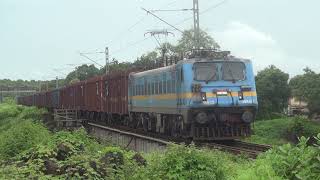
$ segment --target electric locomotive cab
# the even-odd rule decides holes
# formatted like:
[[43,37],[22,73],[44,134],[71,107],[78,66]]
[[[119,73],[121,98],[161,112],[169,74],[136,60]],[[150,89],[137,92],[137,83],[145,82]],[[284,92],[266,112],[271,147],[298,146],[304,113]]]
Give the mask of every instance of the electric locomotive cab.
[[190,101],[188,111],[188,121],[191,122],[191,134],[194,139],[234,139],[238,137],[248,136],[251,134],[250,123],[254,121],[255,116],[257,109],[257,101],[255,83],[252,67],[252,64],[250,60],[237,59],[232,57],[227,59],[216,59],[212,58],[194,59],[191,63],[187,63],[184,67],[184,71],[192,70],[188,73],[186,73],[186,78],[185,82],[187,86],[191,87]]

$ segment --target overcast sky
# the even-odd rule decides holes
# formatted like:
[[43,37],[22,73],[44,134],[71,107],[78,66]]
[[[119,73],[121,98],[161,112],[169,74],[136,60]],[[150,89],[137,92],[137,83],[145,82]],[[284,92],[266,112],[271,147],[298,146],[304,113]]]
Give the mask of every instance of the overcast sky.
[[[171,28],[141,10],[141,6],[148,9],[171,9],[192,8],[192,0],[118,0],[114,1],[108,0],[0,0],[0,79],[6,78],[15,79],[52,79],[56,76],[62,77],[74,67],[67,64],[78,64],[91,62],[79,55],[79,52],[90,52],[103,51],[105,46],[109,46],[111,56],[122,61],[132,61],[143,53],[151,50],[157,46],[155,40],[151,38],[145,39],[144,32],[155,29]],[[271,64],[275,65],[292,76],[302,73],[302,69],[307,66],[316,71],[320,71],[319,55],[320,31],[320,0],[229,0],[215,8],[211,8],[224,0],[200,0],[200,11],[206,10],[200,17],[200,27],[211,34],[224,50],[231,50],[232,54],[240,57],[252,59],[256,72]],[[192,12],[158,12],[157,14],[180,29],[188,29],[194,26],[192,19],[182,22],[187,18],[192,17]],[[101,64],[105,64],[103,54],[88,55]],[[175,37],[168,37],[168,41],[174,43],[182,34],[174,30]],[[164,42],[165,38],[160,39]]]

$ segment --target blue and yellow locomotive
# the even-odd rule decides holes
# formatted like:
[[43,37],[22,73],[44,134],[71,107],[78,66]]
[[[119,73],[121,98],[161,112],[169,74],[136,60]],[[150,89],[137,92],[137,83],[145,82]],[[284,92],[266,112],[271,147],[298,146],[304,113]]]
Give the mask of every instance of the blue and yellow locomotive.
[[251,135],[251,123],[254,121],[258,106],[254,75],[251,61],[246,59],[241,59],[230,56],[225,52],[206,52],[204,56],[200,54],[181,61],[176,64],[152,70],[136,73],[129,74],[128,106],[131,125],[136,126],[142,126],[145,131],[150,131],[175,136],[180,136],[197,140],[208,140],[233,139]]

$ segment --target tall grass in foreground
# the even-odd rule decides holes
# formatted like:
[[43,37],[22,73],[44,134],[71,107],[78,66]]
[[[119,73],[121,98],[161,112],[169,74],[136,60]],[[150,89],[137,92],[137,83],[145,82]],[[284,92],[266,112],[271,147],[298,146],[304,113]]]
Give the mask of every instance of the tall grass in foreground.
[[[121,148],[99,143],[91,137],[82,129],[72,132],[62,131],[54,133],[50,132],[41,122],[42,114],[46,111],[37,108],[20,106],[10,103],[0,105],[0,179],[126,179],[211,179],[215,180],[232,179],[254,180],[259,179],[320,179],[320,133],[316,138],[314,146],[307,146],[307,138],[302,137],[297,145],[288,144],[276,147],[261,155],[255,160],[250,160],[244,156],[236,156],[215,150],[199,149],[194,146],[174,145],[169,146],[166,151],[143,155]],[[305,126],[301,127],[300,121],[292,120],[285,121],[281,120],[274,120],[256,123],[256,136],[275,139],[283,137],[282,132],[286,132],[290,129],[297,134],[307,134],[316,132],[318,128]]]

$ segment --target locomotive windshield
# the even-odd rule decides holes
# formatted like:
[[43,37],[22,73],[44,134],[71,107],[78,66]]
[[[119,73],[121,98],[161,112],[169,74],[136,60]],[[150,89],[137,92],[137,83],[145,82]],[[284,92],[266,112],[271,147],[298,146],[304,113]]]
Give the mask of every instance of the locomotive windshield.
[[194,80],[201,81],[206,81],[207,83],[210,81],[224,80],[225,81],[234,81],[232,82],[238,81],[245,80],[245,74],[246,76],[245,69],[245,64],[241,62],[198,62],[200,63],[195,63],[193,68],[194,70]]
[[217,75],[217,64],[215,63],[210,62],[208,63],[195,63],[194,66],[194,78],[195,80],[204,81],[213,81],[217,80],[218,76]]
[[226,81],[237,81],[244,80],[245,78],[245,67],[244,63],[240,62],[226,62],[222,63],[222,79]]

